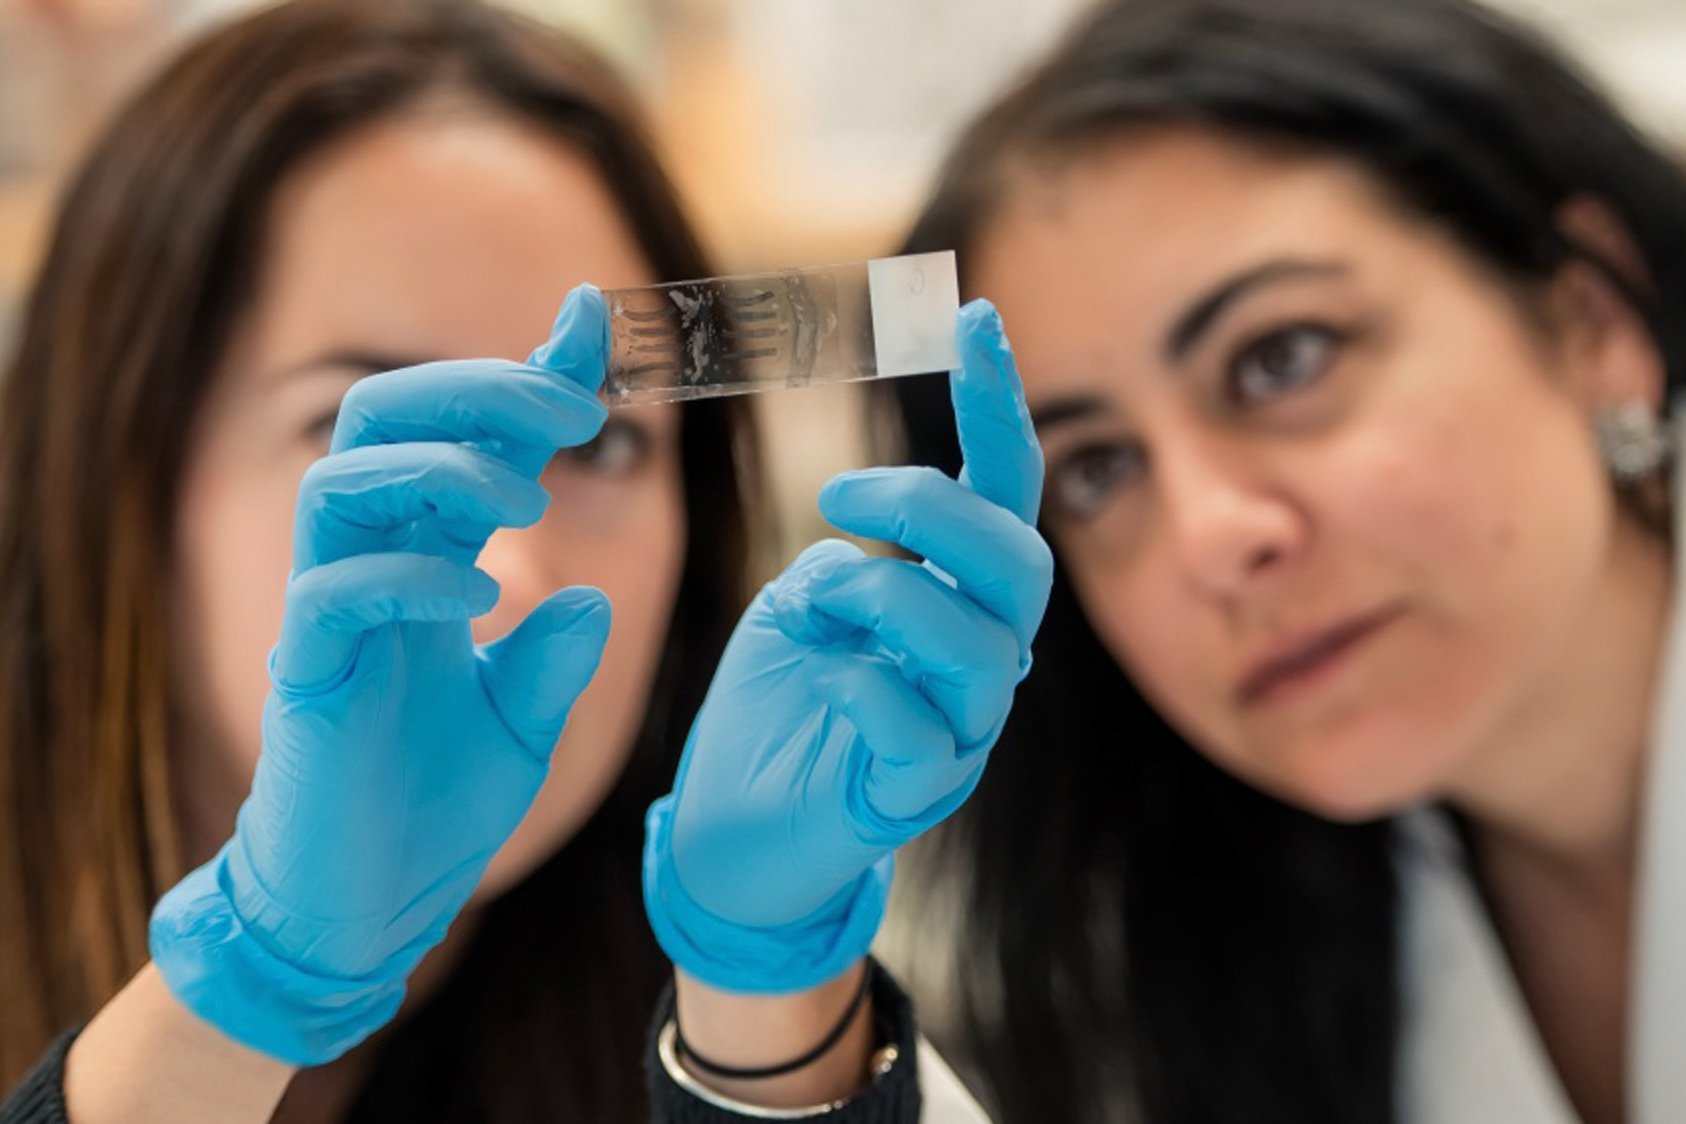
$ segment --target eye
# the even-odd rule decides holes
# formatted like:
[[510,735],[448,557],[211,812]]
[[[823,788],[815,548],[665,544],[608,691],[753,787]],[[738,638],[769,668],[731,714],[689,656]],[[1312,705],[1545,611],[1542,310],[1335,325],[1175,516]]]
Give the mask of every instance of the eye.
[[1064,518],[1075,521],[1087,520],[1098,514],[1121,488],[1126,487],[1145,468],[1145,457],[1139,445],[1118,442],[1083,446],[1057,457],[1049,467],[1047,483],[1048,503]]
[[594,475],[617,477],[633,474],[647,460],[653,441],[647,429],[635,423],[611,418],[593,440],[581,446],[562,450],[558,457],[558,463],[576,466]]
[[1234,402],[1244,405],[1266,403],[1316,381],[1331,364],[1342,338],[1335,330],[1319,325],[1301,324],[1269,333],[1243,348],[1231,364],[1227,373],[1226,393]]

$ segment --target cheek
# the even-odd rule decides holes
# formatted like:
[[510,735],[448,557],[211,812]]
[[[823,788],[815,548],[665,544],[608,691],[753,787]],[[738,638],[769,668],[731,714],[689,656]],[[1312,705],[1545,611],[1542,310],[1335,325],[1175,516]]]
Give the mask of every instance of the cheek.
[[1614,525],[1611,495],[1581,416],[1537,385],[1532,399],[1508,387],[1501,401],[1390,401],[1387,424],[1356,426],[1272,463],[1273,480],[1303,508],[1309,531],[1304,550],[1252,608],[1260,618],[1313,619],[1400,603],[1407,609],[1324,698],[1294,710],[1256,712],[1238,707],[1234,693],[1242,660],[1258,643],[1209,599],[1200,598],[1164,544],[1150,544],[1125,563],[1067,551],[1068,572],[1100,638],[1144,693],[1187,738],[1226,769],[1279,796],[1340,819],[1379,814],[1441,791],[1525,698],[1549,661],[1564,650],[1596,589]]
[[235,813],[249,786],[261,745],[260,726],[263,702],[268,690],[267,665],[269,651],[279,630],[290,563],[292,512],[303,465],[245,466],[212,450],[190,464],[182,491],[173,596],[173,670],[184,695],[179,701],[187,723],[187,735],[175,749],[178,801],[184,812],[190,862],[202,861],[232,830]]
[[1111,562],[1106,555],[1075,552],[1062,559],[1081,605],[1102,644],[1159,712],[1193,743],[1204,748],[1225,740],[1215,720],[1223,708],[1224,686],[1217,672],[1222,665],[1213,658],[1219,638],[1208,631],[1213,623],[1210,612],[1186,594],[1187,584],[1164,553],[1136,552],[1129,567]]
[[1405,615],[1366,650],[1347,682],[1320,709],[1237,721],[1222,747],[1236,768],[1282,796],[1337,819],[1363,819],[1443,794],[1533,695],[1551,665],[1574,641],[1583,612],[1598,588],[1613,525],[1611,494],[1580,419],[1570,411],[1546,407],[1516,417],[1514,401],[1443,418],[1341,460],[1341,472],[1327,472],[1319,511],[1328,539],[1317,562],[1329,586],[1371,603],[1392,599],[1405,605]]
[[479,639],[503,634],[544,597],[567,585],[591,585],[605,592],[613,606],[613,627],[599,670],[571,712],[549,776],[526,820],[494,859],[478,893],[483,898],[503,891],[538,866],[588,819],[620,775],[641,726],[670,621],[685,550],[682,497],[675,470],[649,471],[635,484],[588,481],[554,484],[552,508],[536,527],[496,536],[481,564],[505,586],[497,611],[476,624]]
[[1398,430],[1343,458],[1343,472],[1332,474],[1326,509],[1338,550],[1416,600],[1425,641],[1440,647],[1433,657],[1446,674],[1488,683],[1495,698],[1508,694],[1542,657],[1565,642],[1564,634],[1595,591],[1614,527],[1615,502],[1583,417],[1544,387],[1540,373],[1526,371],[1532,393],[1516,392],[1491,401],[1472,400],[1455,412],[1434,409],[1401,417]]

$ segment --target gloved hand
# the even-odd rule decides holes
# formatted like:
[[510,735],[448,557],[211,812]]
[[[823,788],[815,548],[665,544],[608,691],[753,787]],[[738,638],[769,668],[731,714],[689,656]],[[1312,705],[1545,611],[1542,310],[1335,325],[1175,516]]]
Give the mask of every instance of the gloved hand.
[[818,543],[756,597],[734,633],[689,738],[672,794],[655,803],[649,815],[643,879],[647,911],[661,945],[676,965],[708,984],[735,991],[766,994],[802,990],[837,976],[867,951],[882,917],[895,850],[954,812],[974,789],[1030,661],[1030,645],[1051,591],[1052,555],[1035,529],[1044,466],[1000,319],[986,302],[962,309],[958,336],[963,366],[950,383],[965,466],[958,482],[931,468],[891,468],[844,474],[830,482],[819,497],[822,514],[843,531],[896,543],[927,561],[874,558],[839,540]]
[[608,328],[601,294],[586,286],[569,295],[549,342],[523,365],[498,361],[442,362],[373,376],[354,385],[342,405],[329,454],[305,474],[296,511],[293,570],[263,718],[261,757],[233,836],[215,857],[164,896],[151,918],[151,954],[175,995],[193,1011],[241,1043],[298,1066],[329,1062],[393,1016],[403,996],[405,978],[469,899],[489,861],[522,819],[539,789],[570,708],[595,671],[609,628],[609,605],[594,588],[565,589],[547,599],[505,638],[477,647],[469,620],[492,609],[500,589],[474,562],[495,529],[535,524],[550,502],[538,475],[558,449],[590,441],[606,416],[594,393],[605,371]]

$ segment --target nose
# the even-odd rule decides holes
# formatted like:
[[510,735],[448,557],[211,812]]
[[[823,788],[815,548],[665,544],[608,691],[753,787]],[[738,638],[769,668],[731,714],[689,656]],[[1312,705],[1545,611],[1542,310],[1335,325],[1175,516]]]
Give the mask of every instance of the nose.
[[1197,593],[1222,600],[1236,600],[1267,586],[1301,554],[1309,538],[1309,522],[1282,482],[1273,478],[1263,458],[1223,439],[1189,437],[1155,457],[1155,476],[1162,511],[1179,567]]

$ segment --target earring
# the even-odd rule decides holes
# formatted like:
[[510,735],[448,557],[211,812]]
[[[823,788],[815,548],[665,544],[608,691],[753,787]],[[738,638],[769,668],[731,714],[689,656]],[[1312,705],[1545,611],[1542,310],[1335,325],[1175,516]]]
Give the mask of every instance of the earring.
[[1667,432],[1660,416],[1639,400],[1630,400],[1601,410],[1593,421],[1599,447],[1611,475],[1618,484],[1630,484],[1650,476],[1663,466],[1670,452]]

